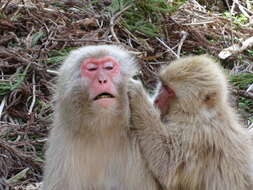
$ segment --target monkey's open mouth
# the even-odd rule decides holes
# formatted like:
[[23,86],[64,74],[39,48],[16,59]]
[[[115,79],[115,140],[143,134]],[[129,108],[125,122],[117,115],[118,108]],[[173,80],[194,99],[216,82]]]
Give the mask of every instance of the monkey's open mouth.
[[105,92],[103,93],[102,93],[98,95],[93,99],[96,100],[104,98],[114,98],[114,96],[112,94]]

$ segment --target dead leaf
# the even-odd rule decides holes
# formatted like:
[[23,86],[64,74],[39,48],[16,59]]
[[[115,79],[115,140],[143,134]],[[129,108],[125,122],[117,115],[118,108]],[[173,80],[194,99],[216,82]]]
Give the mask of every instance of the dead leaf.
[[87,18],[80,20],[75,23],[77,25],[82,28],[82,27],[86,28],[95,27],[96,29],[97,25],[97,19],[93,18]]

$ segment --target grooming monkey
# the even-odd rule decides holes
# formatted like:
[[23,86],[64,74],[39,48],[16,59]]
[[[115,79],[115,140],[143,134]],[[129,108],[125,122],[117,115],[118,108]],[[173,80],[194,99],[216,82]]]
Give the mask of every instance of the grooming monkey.
[[149,171],[139,150],[139,145],[134,137],[129,137],[130,117],[129,101],[127,93],[127,82],[135,73],[137,69],[133,57],[129,55],[126,51],[116,46],[102,45],[100,46],[89,46],[81,48],[72,52],[64,62],[59,71],[59,75],[55,98],[56,102],[53,126],[49,138],[49,147],[46,153],[46,163],[45,168],[43,190],[159,190],[160,186]]
[[133,127],[133,133],[137,136],[142,154],[148,163],[148,167],[163,185],[169,190],[252,190],[252,145],[250,141],[250,136],[246,130],[240,126],[236,115],[228,102],[228,89],[226,79],[219,65],[206,55],[182,58],[175,61],[161,71],[160,76],[162,82],[162,86],[155,102],[161,113],[161,116],[148,99],[141,85],[130,83],[129,87],[130,105]]

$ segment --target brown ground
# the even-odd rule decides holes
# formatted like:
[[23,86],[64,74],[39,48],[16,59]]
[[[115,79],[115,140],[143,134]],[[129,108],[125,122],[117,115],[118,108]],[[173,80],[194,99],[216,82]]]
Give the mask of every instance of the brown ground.
[[[207,53],[217,57],[221,50],[232,45],[239,39],[245,40],[253,35],[252,20],[249,19],[245,26],[237,25],[217,12],[209,12],[203,7],[194,1],[189,1],[174,12],[169,14],[161,14],[159,36],[149,36],[140,32],[127,29],[122,22],[127,18],[127,13],[133,6],[121,13],[110,16],[103,10],[111,5],[109,0],[104,0],[91,6],[87,2],[83,4],[74,3],[70,5],[53,1],[44,1],[0,0],[0,123],[0,189],[29,189],[41,182],[42,176],[43,158],[48,131],[52,116],[52,96],[57,68],[69,51],[74,48],[90,44],[121,44],[134,53],[138,58],[142,71],[139,76],[150,90],[154,87],[157,71],[160,66],[175,58],[175,54],[181,55]],[[245,73],[252,73],[251,83],[253,83],[253,55],[246,51],[233,55],[221,62],[227,68],[230,74]],[[253,96],[245,91],[249,86],[244,86],[239,89],[234,86],[233,91],[236,96],[235,100],[243,99],[249,102],[249,107],[242,109],[245,116],[245,122],[253,113]],[[236,14],[241,14],[238,4],[234,10]],[[229,9],[223,4],[222,11]],[[248,13],[253,19],[252,12]],[[166,45],[172,48],[171,52]],[[247,7],[246,3],[240,5]]]

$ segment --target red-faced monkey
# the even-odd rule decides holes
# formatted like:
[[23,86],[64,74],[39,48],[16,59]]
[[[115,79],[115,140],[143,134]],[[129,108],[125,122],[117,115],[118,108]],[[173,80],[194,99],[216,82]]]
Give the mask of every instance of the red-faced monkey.
[[248,132],[239,123],[236,115],[228,102],[228,92],[227,81],[219,65],[207,56],[193,56],[179,59],[173,62],[163,69],[160,74],[162,85],[160,92],[155,101],[155,103],[161,112],[161,117],[159,113],[148,100],[141,86],[131,83],[129,86],[130,105],[134,132],[138,138],[142,154],[148,163],[148,167],[158,179],[160,183],[167,187],[168,190],[252,190],[252,167],[253,163],[252,156],[252,146]]
[[135,73],[137,69],[133,57],[128,54],[127,51],[116,46],[103,45],[99,46],[87,46],[74,51],[70,54],[64,62],[59,71],[59,77],[55,97],[56,102],[53,126],[49,138],[49,145],[46,155],[46,163],[45,168],[43,190],[158,190],[160,187],[156,180],[149,171],[139,150],[139,145],[134,137],[129,136],[130,120],[129,104],[127,92],[127,82]]

